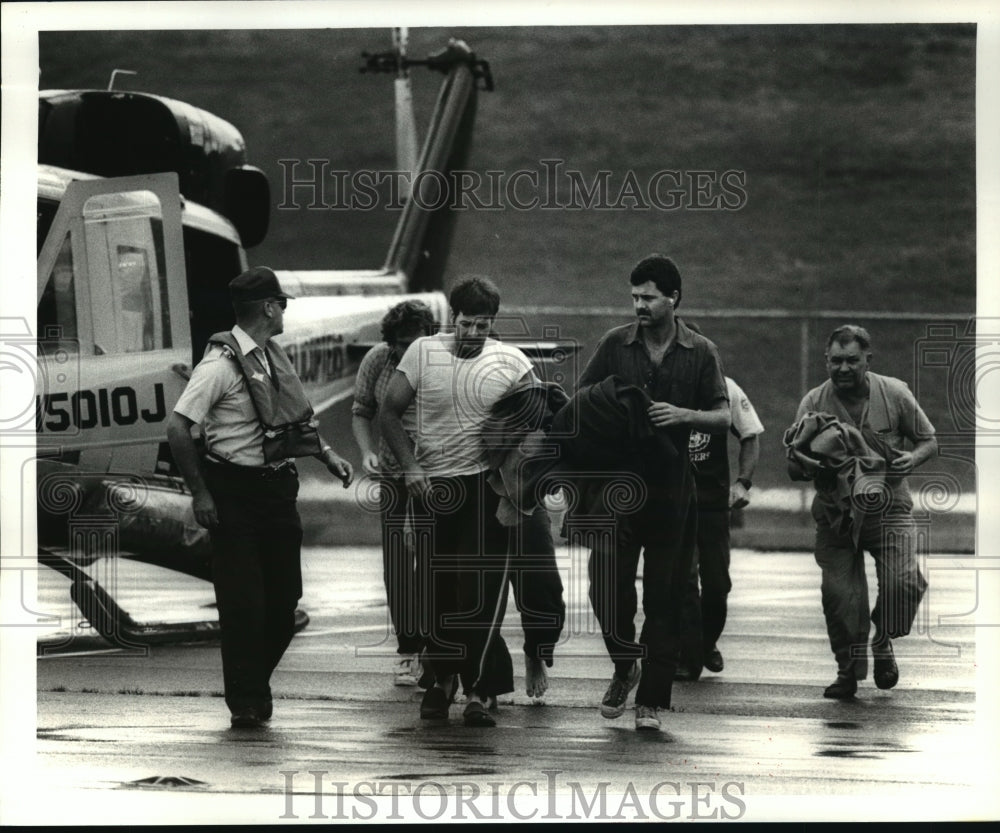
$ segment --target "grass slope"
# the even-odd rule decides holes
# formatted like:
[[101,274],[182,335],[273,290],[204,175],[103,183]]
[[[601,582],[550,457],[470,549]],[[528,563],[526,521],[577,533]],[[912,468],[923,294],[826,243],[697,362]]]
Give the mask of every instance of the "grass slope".
[[[535,334],[547,323],[581,342],[585,358],[601,330],[629,318],[627,274],[634,261],[652,250],[673,255],[685,279],[683,311],[693,308],[955,312],[971,316],[975,310],[975,27],[960,25],[887,25],[883,26],[561,27],[411,30],[411,54],[420,56],[441,48],[449,36],[463,37],[492,67],[497,90],[482,94],[470,169],[544,174],[543,160],[558,160],[588,183],[606,170],[612,204],[631,175],[642,188],[657,171],[702,172],[738,171],[745,175],[746,202],[736,210],[638,208],[638,200],[623,199],[619,208],[464,211],[459,221],[448,274],[487,273],[499,282],[508,305],[619,305],[623,316],[613,320],[528,317]],[[281,159],[327,159],[331,170],[393,169],[392,86],[388,77],[358,73],[361,51],[389,48],[388,30],[329,30],[105,32],[42,33],[40,40],[41,88],[104,87],[115,66],[139,72],[118,86],[168,95],[215,112],[243,130],[252,162],[269,173],[277,204],[283,199]],[[784,486],[780,437],[799,401],[799,323],[735,318],[700,322],[722,349],[727,368],[750,392],[767,427],[759,482]],[[273,211],[270,237],[250,254],[252,261],[287,268],[363,267],[382,264],[396,212],[308,210]],[[924,322],[872,322],[878,369],[920,384],[917,347],[927,331]],[[940,429],[954,427],[948,390],[938,375],[920,388],[925,407]],[[426,125],[438,78],[418,69],[415,78],[419,123]],[[811,328],[809,385],[823,379],[822,344],[831,323]],[[959,463],[960,480],[971,485],[972,469]],[[559,180],[558,202],[569,198],[567,181]]]

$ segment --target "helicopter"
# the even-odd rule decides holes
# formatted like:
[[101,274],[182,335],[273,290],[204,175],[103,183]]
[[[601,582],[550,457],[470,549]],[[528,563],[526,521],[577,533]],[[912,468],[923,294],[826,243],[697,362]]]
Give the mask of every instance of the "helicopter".
[[[233,325],[227,283],[249,267],[247,251],[266,237],[271,199],[267,175],[249,163],[241,131],[222,118],[186,103],[152,94],[113,90],[114,76],[108,90],[42,90],[39,95],[37,254],[37,381],[35,403],[38,561],[70,579],[70,596],[86,620],[107,642],[124,647],[218,638],[218,622],[143,623],[127,612],[88,567],[122,556],[210,580],[210,538],[194,519],[190,496],[171,458],[165,430],[168,418],[211,334]],[[274,268],[284,291],[300,300],[289,307],[279,344],[286,350],[318,415],[351,395],[360,359],[380,338],[380,321],[390,307],[406,298],[426,302],[440,325],[447,321],[448,309],[442,286],[455,214],[448,205],[431,205],[409,194],[402,208],[383,266],[366,270],[292,271]],[[397,159],[401,169],[446,175],[466,164],[480,91],[494,88],[490,67],[459,39],[422,61],[406,56],[406,30],[396,29],[391,51],[363,55],[363,71],[395,75]],[[422,66],[444,75],[422,147],[418,153],[410,87],[411,67]],[[524,339],[518,343],[539,366],[550,359],[557,345]],[[306,626],[308,614],[296,612],[296,629]]]

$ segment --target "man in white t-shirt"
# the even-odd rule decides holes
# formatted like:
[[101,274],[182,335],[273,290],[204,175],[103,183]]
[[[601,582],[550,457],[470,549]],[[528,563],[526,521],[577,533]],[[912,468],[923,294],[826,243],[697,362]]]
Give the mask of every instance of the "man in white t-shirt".
[[[450,295],[452,331],[416,340],[402,357],[387,391],[380,414],[380,429],[403,471],[405,485],[414,502],[413,521],[419,548],[429,560],[426,606],[428,612],[426,657],[436,680],[421,702],[421,718],[445,719],[460,677],[469,700],[463,717],[468,726],[496,725],[486,706],[490,698],[513,691],[513,671],[509,653],[499,631],[504,617],[508,576],[507,531],[496,518],[499,497],[486,481],[488,466],[481,430],[495,402],[533,372],[530,360],[519,350],[489,337],[499,308],[499,290],[488,280],[474,277],[455,286]],[[402,415],[411,403],[415,405],[416,425],[412,440],[402,426]]]

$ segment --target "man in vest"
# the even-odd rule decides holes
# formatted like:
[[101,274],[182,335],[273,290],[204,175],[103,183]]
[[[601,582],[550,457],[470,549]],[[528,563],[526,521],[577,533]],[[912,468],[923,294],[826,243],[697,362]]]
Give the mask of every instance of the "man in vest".
[[[312,408],[285,351],[270,339],[283,332],[283,314],[290,296],[283,292],[272,269],[255,266],[228,284],[237,322],[232,331],[215,334],[170,417],[167,433],[174,459],[192,493],[196,521],[211,531],[212,571],[220,623],[225,696],[233,728],[254,728],[271,718],[272,705],[270,677],[294,635],[294,610],[302,591],[300,560],[302,529],[296,506],[298,479],[293,457],[314,456],[348,487],[353,477],[352,466],[332,450],[316,431]],[[201,425],[206,454],[201,456],[190,433],[193,425]]]

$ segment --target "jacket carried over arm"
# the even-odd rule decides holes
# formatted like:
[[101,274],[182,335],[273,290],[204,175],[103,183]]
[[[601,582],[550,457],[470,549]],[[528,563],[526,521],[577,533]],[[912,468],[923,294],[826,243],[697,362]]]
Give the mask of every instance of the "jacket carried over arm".
[[796,463],[805,473],[816,481],[817,492],[823,494],[823,500],[816,500],[816,506],[829,527],[842,534],[850,534],[856,547],[864,518],[869,511],[885,509],[890,499],[885,477],[888,463],[896,456],[895,450],[871,431],[863,431],[829,413],[808,412],[785,432],[783,439],[788,459]]
[[502,497],[496,515],[503,525],[512,526],[532,514],[545,490],[544,479],[558,463],[558,447],[547,439],[554,415],[568,402],[568,396],[559,385],[532,380],[514,388],[495,404],[482,432],[483,443],[487,450],[490,470],[487,482]]
[[616,513],[615,501],[608,487],[618,481],[625,486],[624,493],[637,489],[642,493],[647,492],[634,481],[646,481],[650,472],[654,472],[665,481],[670,481],[669,472],[677,467],[689,465],[686,454],[682,455],[675,445],[668,430],[654,427],[646,414],[651,401],[645,391],[613,375],[595,383],[582,386],[566,406],[557,413],[553,421],[551,436],[559,442],[561,470],[569,482],[574,483],[578,498],[571,510],[571,516],[612,515]]

